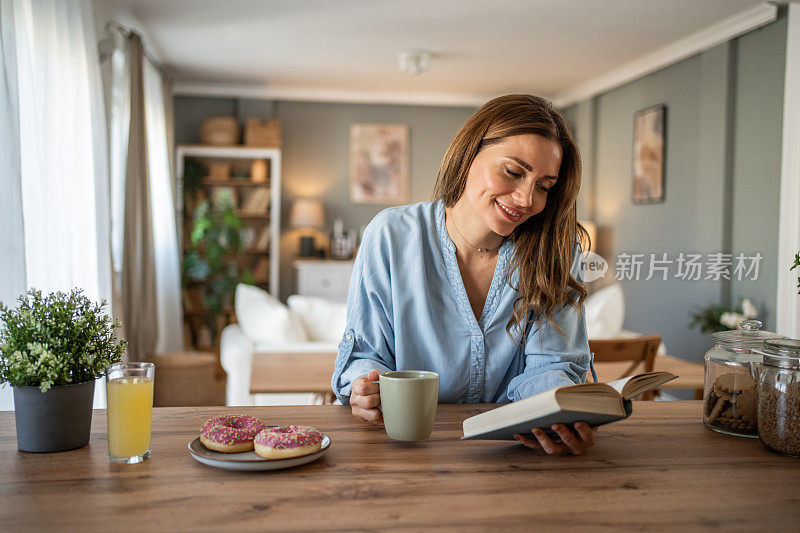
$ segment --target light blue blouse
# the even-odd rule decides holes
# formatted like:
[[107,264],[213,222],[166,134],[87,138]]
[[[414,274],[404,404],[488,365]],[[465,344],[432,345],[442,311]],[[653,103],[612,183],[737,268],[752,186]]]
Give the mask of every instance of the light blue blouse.
[[[583,382],[592,360],[588,345],[585,319],[571,305],[562,306],[554,315],[565,335],[559,335],[546,320],[527,325],[524,345],[511,339],[505,331],[518,293],[514,288],[518,275],[516,271],[506,276],[506,266],[512,257],[513,245],[508,239],[500,247],[494,275],[480,319],[476,320],[468,299],[457,262],[454,245],[445,228],[444,205],[440,200],[386,209],[378,214],[367,227],[356,259],[348,297],[347,326],[339,346],[332,381],[332,389],[343,404],[349,404],[351,382],[375,368],[383,371],[398,370],[429,370],[440,375],[439,403],[515,401],[559,386]],[[577,252],[571,273],[577,280]],[[516,339],[520,339],[520,329],[511,329]]]

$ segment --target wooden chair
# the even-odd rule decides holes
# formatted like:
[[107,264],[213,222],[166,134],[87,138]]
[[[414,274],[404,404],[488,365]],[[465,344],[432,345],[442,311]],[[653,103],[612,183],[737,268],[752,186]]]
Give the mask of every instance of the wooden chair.
[[[630,376],[641,365],[641,372],[652,372],[654,368],[654,361],[661,342],[660,335],[638,336],[640,337],[589,340],[589,347],[594,356],[594,363],[631,361],[631,363],[618,379]],[[653,400],[653,390],[642,395],[642,400]]]
[[177,406],[200,406],[225,405],[225,380],[224,373],[221,377],[218,372],[219,356],[213,353],[201,352],[171,352],[152,356],[148,359],[155,363],[154,406],[158,407]]

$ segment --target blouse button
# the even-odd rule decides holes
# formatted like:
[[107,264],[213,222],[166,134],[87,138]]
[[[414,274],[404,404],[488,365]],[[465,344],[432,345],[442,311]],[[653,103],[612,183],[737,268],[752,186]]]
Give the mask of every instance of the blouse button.
[[346,337],[347,340],[351,340],[352,338],[352,334],[348,332],[345,337]]

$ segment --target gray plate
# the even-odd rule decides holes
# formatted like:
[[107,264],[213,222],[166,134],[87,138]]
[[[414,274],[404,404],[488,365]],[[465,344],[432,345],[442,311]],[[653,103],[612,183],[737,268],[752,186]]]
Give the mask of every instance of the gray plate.
[[204,464],[214,467],[232,470],[252,471],[278,470],[305,464],[314,461],[323,455],[330,446],[331,440],[327,435],[323,435],[321,449],[313,454],[285,459],[266,459],[257,455],[254,451],[228,454],[210,450],[203,445],[198,436],[188,444],[189,451],[193,458]]

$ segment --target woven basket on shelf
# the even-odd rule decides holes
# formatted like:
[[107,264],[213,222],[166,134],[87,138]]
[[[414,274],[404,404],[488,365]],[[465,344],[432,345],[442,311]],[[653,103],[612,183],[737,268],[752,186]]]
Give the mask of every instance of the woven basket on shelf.
[[239,143],[241,133],[237,119],[234,117],[211,117],[204,120],[199,131],[199,138],[202,144],[213,145],[235,145]]
[[246,120],[244,138],[244,144],[248,146],[272,148],[281,148],[281,125],[279,120],[273,119],[262,121],[259,119],[251,118]]

